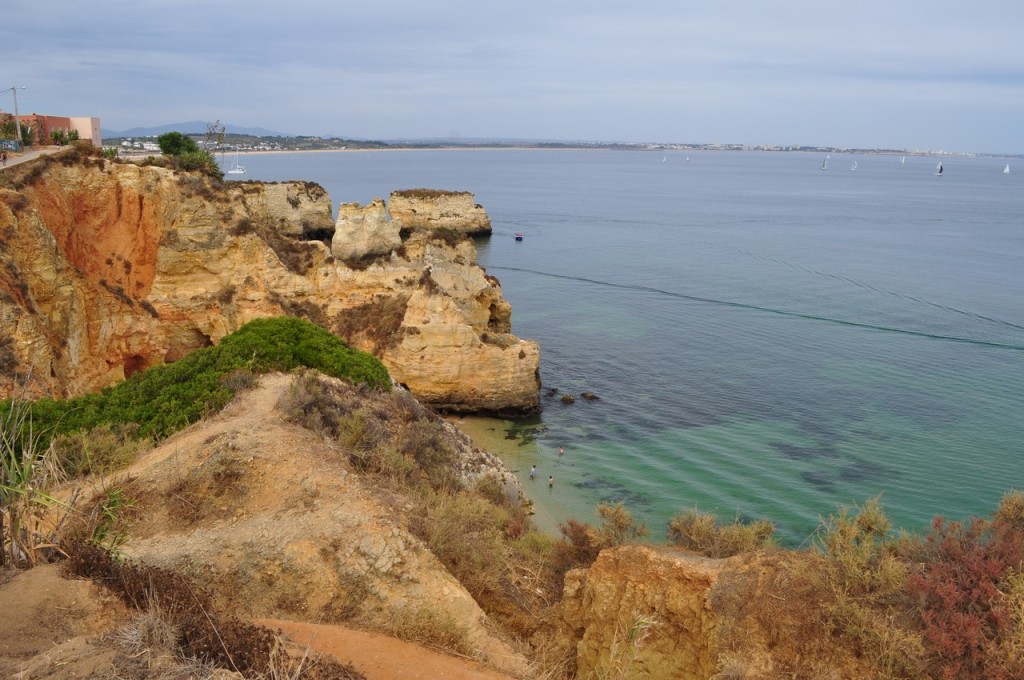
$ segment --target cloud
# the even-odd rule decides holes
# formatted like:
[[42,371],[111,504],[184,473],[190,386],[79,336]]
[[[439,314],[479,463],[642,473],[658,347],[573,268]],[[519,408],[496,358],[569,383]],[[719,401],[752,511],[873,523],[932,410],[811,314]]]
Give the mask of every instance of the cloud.
[[[826,144],[845,139],[858,146],[926,146],[991,151],[1024,152],[1024,132],[1007,122],[1024,114],[1024,50],[1018,49],[1024,4],[998,0],[972,6],[940,0],[757,3],[726,0],[609,2],[605,0],[513,3],[380,1],[374,3],[141,1],[104,3],[102,14],[84,12],[66,0],[54,0],[43,13],[23,2],[6,11],[2,40],[10,54],[4,73],[30,89],[18,97],[35,111],[99,115],[108,129],[205,118],[296,132],[379,138],[443,135],[456,128],[467,135],[537,138],[767,142],[782,139]],[[986,125],[964,123],[965,114]]]

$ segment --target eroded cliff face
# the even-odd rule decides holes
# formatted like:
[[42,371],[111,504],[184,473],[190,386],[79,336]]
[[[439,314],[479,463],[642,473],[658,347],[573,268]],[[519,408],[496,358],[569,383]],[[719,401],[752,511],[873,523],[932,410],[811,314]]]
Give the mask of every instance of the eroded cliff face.
[[391,218],[404,230],[428,228],[448,228],[470,235],[489,235],[492,230],[490,220],[483,207],[476,203],[473,193],[430,189],[412,189],[392,192],[388,201]]
[[854,679],[872,677],[872,662],[849,636],[833,636],[822,595],[806,587],[806,580],[800,576],[815,565],[813,556],[802,552],[764,551],[717,560],[664,546],[629,545],[603,550],[591,567],[566,573],[563,600],[555,607],[554,626],[547,634],[576,662],[577,677],[623,677],[647,679],[713,680],[731,678],[766,680],[792,677]]
[[0,394],[11,394],[14,374],[28,375],[32,395],[70,396],[99,389],[149,366],[177,359],[195,349],[213,344],[253,318],[285,314],[304,316],[382,358],[394,378],[428,402],[457,411],[530,411],[538,406],[539,346],[510,335],[510,309],[497,282],[476,265],[471,242],[450,244],[418,232],[390,252],[349,264],[332,255],[328,243],[338,246],[329,197],[318,185],[307,183],[214,183],[200,176],[70,155],[47,158],[9,170],[3,176],[0,198]]
[[561,605],[561,634],[565,643],[574,649],[579,677],[616,677],[628,667],[628,678],[710,678],[717,663],[712,642],[718,619],[710,604],[710,595],[722,568],[721,561],[659,550],[646,546],[626,546],[603,551],[591,568],[572,570],[566,575],[563,601]]

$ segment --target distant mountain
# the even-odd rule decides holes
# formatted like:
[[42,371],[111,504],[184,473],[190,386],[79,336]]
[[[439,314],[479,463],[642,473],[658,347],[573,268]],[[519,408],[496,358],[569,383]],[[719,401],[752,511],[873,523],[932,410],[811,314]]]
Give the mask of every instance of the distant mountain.
[[[105,130],[101,131],[103,138],[137,137],[156,136],[169,132],[175,131],[187,134],[206,134],[208,122],[202,121],[192,121],[180,123],[150,127],[138,127],[122,131]],[[257,127],[241,127],[225,123],[226,133],[259,136],[271,136],[280,137],[293,136],[288,134]]]

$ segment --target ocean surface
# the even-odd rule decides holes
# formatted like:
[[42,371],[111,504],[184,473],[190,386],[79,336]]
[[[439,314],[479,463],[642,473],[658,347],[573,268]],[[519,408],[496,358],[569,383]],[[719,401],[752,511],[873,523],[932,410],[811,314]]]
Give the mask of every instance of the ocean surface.
[[[542,392],[595,393],[601,400],[564,405],[558,398],[544,398],[541,416],[517,422],[469,418],[460,420],[470,434],[519,472],[536,503],[538,523],[550,529],[569,516],[593,521],[597,503],[621,501],[661,540],[669,517],[695,507],[731,519],[771,518],[788,545],[805,543],[821,517],[879,494],[895,526],[921,531],[936,514],[955,519],[989,514],[1005,491],[1024,486],[1024,167],[1004,175],[1005,158],[944,158],[944,175],[935,177],[936,158],[831,154],[829,170],[821,171],[823,155],[802,153],[528,150],[462,150],[245,155],[246,179],[318,181],[338,202],[366,202],[395,190],[421,187],[471,191],[493,219],[494,235],[477,243],[480,263],[500,280],[513,309],[513,333],[541,343]],[[535,463],[539,479],[526,479]]]

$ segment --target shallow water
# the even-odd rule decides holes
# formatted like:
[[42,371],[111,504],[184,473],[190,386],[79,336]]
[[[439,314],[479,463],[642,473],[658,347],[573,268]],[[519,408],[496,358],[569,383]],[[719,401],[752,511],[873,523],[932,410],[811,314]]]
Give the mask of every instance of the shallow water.
[[[696,506],[730,518],[770,516],[790,544],[804,541],[822,515],[878,494],[896,525],[919,530],[937,513],[953,518],[989,513],[1005,490],[1024,487],[1021,459],[1024,424],[1024,190],[1020,174],[1002,175],[1004,159],[948,158],[943,177],[934,177],[935,158],[860,156],[856,173],[839,154],[822,173],[820,156],[796,153],[715,153],[665,154],[646,151],[475,151],[359,152],[249,156],[247,179],[313,179],[328,189],[334,201],[369,201],[394,189],[425,187],[472,191],[491,216],[496,233],[478,244],[481,264],[501,279],[504,295],[513,304],[513,332],[541,342],[543,389],[596,393],[602,400],[565,405],[546,398],[542,415],[519,423],[465,420],[465,429],[518,468],[537,498],[539,523],[551,527],[570,514],[592,520],[597,502],[622,501],[660,536],[673,513]],[[525,479],[531,464],[538,465],[538,481]]]

